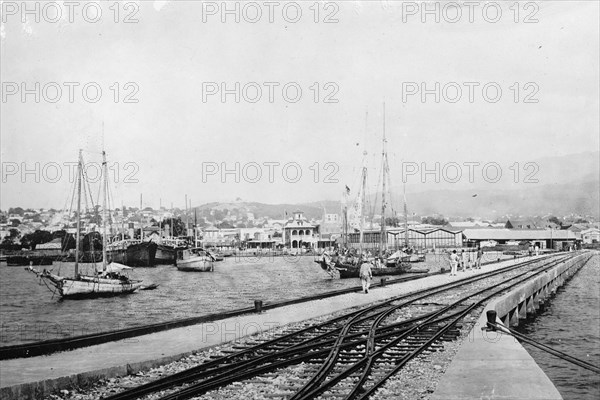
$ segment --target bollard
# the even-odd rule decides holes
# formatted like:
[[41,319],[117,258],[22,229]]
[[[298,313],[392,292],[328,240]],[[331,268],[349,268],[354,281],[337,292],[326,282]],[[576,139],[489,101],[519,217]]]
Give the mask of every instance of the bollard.
[[495,310],[488,310],[486,313],[488,325],[488,328],[492,330],[495,330],[495,328],[489,323],[494,324],[496,323],[497,313]]
[[255,300],[254,303],[255,308],[255,312],[260,313],[262,312],[262,301],[260,300]]
[[381,285],[382,287],[386,285],[387,278],[381,278]]

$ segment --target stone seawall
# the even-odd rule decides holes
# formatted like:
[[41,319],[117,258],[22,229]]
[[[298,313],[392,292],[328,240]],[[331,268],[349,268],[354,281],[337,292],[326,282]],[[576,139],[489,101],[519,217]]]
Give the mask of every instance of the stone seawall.
[[521,285],[487,305],[469,335],[468,339],[462,345],[431,398],[435,400],[499,399],[530,400],[562,400],[562,397],[554,385],[529,354],[513,336],[493,331],[486,331],[487,323],[486,311],[495,310],[497,314],[497,321],[509,326],[516,326],[520,319],[525,319],[528,313],[533,313],[567,280],[592,258],[592,252],[584,252]]

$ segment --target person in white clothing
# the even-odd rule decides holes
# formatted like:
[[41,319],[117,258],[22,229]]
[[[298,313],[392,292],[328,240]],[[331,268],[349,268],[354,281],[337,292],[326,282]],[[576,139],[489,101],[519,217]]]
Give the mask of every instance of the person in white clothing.
[[450,276],[456,276],[457,274],[457,269],[459,261],[459,257],[455,249],[450,256],[451,270]]
[[462,263],[462,269],[463,273],[467,268],[470,269],[470,266],[469,253],[462,249],[461,253]]
[[368,293],[372,276],[371,263],[364,259],[360,267],[360,273],[359,273],[362,285],[363,291],[364,293]]

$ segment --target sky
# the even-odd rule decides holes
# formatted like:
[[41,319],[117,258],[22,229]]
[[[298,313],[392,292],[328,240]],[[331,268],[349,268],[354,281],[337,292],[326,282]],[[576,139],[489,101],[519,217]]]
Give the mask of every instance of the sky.
[[[25,13],[20,2],[3,1],[0,34],[2,97],[0,105],[0,137],[2,168],[0,207],[62,207],[70,194],[70,169],[80,148],[93,176],[103,148],[107,151],[111,189],[115,203],[138,205],[142,193],[144,206],[184,207],[186,194],[193,204],[239,199],[269,203],[296,203],[340,198],[347,185],[356,194],[363,164],[367,166],[373,191],[379,181],[384,123],[392,187],[401,187],[403,175],[414,192],[424,187],[463,188],[472,185],[498,185],[508,179],[522,184],[527,174],[537,174],[533,161],[599,150],[599,6],[597,1],[579,1],[501,2],[501,14],[484,4],[449,6],[446,2],[340,1],[275,2],[271,9],[263,2],[226,2],[231,13],[223,13],[222,2],[180,1],[112,1],[82,2],[72,10],[60,2],[45,3],[28,2],[31,12]],[[423,169],[435,169],[438,162],[441,179],[422,173]],[[440,14],[428,14],[426,6]],[[503,181],[495,181],[499,170]]]

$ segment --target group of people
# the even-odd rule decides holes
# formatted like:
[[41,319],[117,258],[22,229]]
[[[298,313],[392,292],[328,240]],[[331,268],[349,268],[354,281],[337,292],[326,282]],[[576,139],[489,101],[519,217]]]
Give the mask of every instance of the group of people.
[[462,249],[459,256],[458,250],[453,250],[450,256],[450,265],[451,267],[450,276],[456,276],[459,268],[463,271],[474,269],[481,269],[481,262],[483,255],[483,250],[479,246],[476,251],[466,251]]

